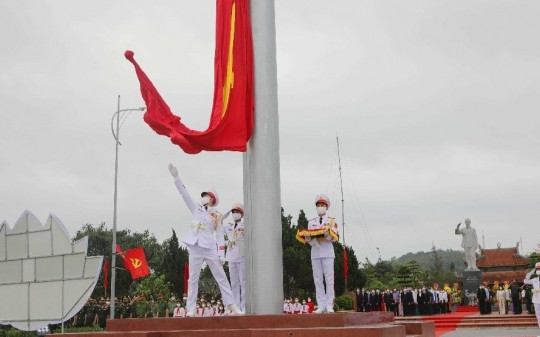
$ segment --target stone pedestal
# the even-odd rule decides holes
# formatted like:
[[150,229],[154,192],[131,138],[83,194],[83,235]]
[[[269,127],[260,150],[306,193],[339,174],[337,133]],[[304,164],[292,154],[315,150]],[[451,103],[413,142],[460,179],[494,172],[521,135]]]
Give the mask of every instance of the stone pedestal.
[[393,313],[385,312],[347,312],[334,314],[270,315],[255,315],[181,318],[118,319],[112,320],[107,320],[106,331],[102,332],[91,332],[72,334],[54,334],[55,337],[196,337],[342,337],[346,336],[363,337],[435,337],[435,323],[431,321],[412,320],[396,322]]
[[482,276],[480,270],[476,269],[477,270],[465,270],[463,273],[463,291],[464,295],[465,305],[476,305],[477,301],[476,294],[479,286],[482,282]]

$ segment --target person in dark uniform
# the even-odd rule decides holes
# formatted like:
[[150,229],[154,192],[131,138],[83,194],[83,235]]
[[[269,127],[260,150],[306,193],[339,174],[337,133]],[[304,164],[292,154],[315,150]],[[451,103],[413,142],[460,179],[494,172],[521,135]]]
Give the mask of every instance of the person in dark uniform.
[[120,319],[124,319],[129,318],[129,304],[127,296],[124,296],[120,305],[118,306],[120,314]]
[[484,315],[486,314],[486,302],[487,298],[483,283],[482,285],[481,283],[477,291],[478,307],[481,314]]
[[85,314],[84,325],[84,326],[88,327],[92,327],[97,321],[96,308],[97,310],[97,304],[95,299],[91,298],[87,309]]
[[372,290],[370,294],[370,311],[379,311],[379,304],[380,306],[379,295],[374,291],[376,290]]
[[159,293],[158,295],[158,299],[155,304],[156,308],[155,311],[156,315],[153,316],[155,317],[166,317],[166,313],[167,309],[168,308],[167,303],[164,298],[162,293]]
[[364,297],[366,296],[365,289],[361,289],[361,291],[358,287],[356,295],[357,301],[357,311],[360,312],[365,312],[364,301]]
[[510,286],[511,295],[513,308],[513,313],[516,314],[522,314],[521,292],[521,288],[517,283],[515,279],[514,279]]
[[369,291],[365,291],[365,289],[362,290],[363,294],[363,308],[365,312],[367,312],[371,311],[370,299],[371,293],[370,295]]
[[391,289],[387,289],[383,295],[384,299],[385,306],[386,312],[394,312],[394,306],[395,304],[393,294],[390,290]]
[[105,329],[106,321],[109,315],[110,309],[110,304],[106,302],[104,298],[100,298],[99,305],[97,309],[97,324],[103,329]]

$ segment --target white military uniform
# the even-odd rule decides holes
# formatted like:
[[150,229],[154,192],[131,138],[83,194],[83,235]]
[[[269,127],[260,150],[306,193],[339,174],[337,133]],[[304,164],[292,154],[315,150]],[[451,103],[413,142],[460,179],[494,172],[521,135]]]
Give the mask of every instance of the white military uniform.
[[215,208],[202,206],[194,201],[179,178],[175,176],[175,184],[189,210],[191,211],[193,218],[190,229],[181,242],[186,243],[189,254],[189,272],[188,289],[186,309],[188,313],[194,313],[195,311],[198,290],[198,286],[202,263],[206,262],[212,273],[220,289],[224,305],[229,305],[234,304],[234,298],[220,259],[224,253],[223,233],[218,233],[214,239],[214,232],[222,230],[222,226],[220,225],[221,215]]
[[[311,250],[311,259],[316,293],[316,297],[318,308],[323,308],[324,310],[333,312],[333,303],[335,295],[334,286],[334,261],[335,257],[333,244],[335,237],[325,233],[324,237],[314,238],[306,237],[306,241],[312,245]],[[315,230],[323,228],[327,225],[337,236],[337,222],[326,214],[321,217],[319,216],[310,220],[308,224],[308,230]],[[313,244],[309,242],[313,240],[317,240],[319,244]],[[323,276],[326,287],[326,289],[323,283]]]
[[225,232],[227,236],[227,245],[225,260],[228,261],[229,271],[232,291],[235,303],[241,310],[245,311],[245,269],[244,246],[244,221],[242,217],[238,222],[233,221],[225,225]]
[[540,276],[537,275],[537,276],[531,279],[529,278],[537,271],[535,270],[540,270],[540,262],[537,262],[534,270],[533,270],[527,274],[523,282],[526,284],[532,285],[533,289],[532,290],[532,303],[534,304],[535,312],[538,323],[539,327],[540,325],[540,279],[539,281]]

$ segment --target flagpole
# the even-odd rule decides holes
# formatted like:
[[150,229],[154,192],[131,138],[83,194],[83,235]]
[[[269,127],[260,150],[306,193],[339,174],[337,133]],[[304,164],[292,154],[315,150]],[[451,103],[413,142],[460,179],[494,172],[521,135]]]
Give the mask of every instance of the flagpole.
[[[114,187],[113,225],[112,236],[111,271],[111,284],[110,295],[111,299],[110,304],[110,319],[114,319],[115,304],[116,263],[116,248],[117,240],[116,236],[117,228],[117,212],[118,178],[118,169],[119,147],[121,144],[119,139],[120,123],[120,115],[122,112],[133,111],[144,111],[146,107],[126,109],[120,110],[120,95],[118,95],[117,102],[117,110],[113,115],[111,121],[111,129],[113,136],[115,139],[115,164]],[[114,126],[114,122],[116,122],[115,129]]]
[[283,274],[281,228],[280,174],[279,153],[279,131],[277,85],[277,73],[274,0],[250,0],[250,7],[253,41],[255,103],[254,130],[243,158],[244,174],[244,197],[246,208],[245,250],[246,266],[246,312],[250,314],[278,314],[282,312],[283,287]]
[[[346,248],[345,237],[345,227],[344,206],[343,188],[342,179],[342,173],[340,157],[339,144],[339,139],[336,135],[337,148],[338,160],[339,173],[340,181],[341,196],[342,210],[342,230],[343,246],[344,252]],[[344,277],[345,293],[347,290],[347,275],[344,275]],[[345,259],[343,262],[345,263]]]

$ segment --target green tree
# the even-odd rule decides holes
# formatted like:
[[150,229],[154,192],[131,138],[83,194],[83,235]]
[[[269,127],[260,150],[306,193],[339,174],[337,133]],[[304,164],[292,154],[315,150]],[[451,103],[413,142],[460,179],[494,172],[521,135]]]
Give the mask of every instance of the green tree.
[[540,253],[536,252],[533,252],[528,255],[529,260],[529,270],[535,267],[535,264],[538,262],[540,262]]
[[312,278],[311,255],[309,245],[303,244],[296,239],[296,233],[299,228],[307,228],[308,221],[303,210],[300,210],[297,227],[292,224],[292,215],[285,216],[283,208],[281,209],[282,229],[283,265],[283,288],[285,297],[302,297],[313,296],[314,292],[314,286]]
[[158,294],[163,294],[164,298],[169,298],[170,294],[170,284],[166,282],[164,274],[159,276],[155,275],[151,275],[141,279],[140,282],[136,283],[135,294],[145,294],[148,299],[151,295],[156,301]]
[[[159,275],[163,274],[164,267],[162,246],[158,243],[155,237],[146,230],[142,233],[133,233],[129,229],[116,232],[117,242],[124,251],[132,248],[143,247],[148,264],[150,269],[153,274]],[[88,236],[88,243],[87,256],[103,256],[111,261],[112,249],[112,229],[107,229],[104,222],[97,226],[90,224],[86,224],[74,235],[73,242]],[[133,284],[129,271],[125,270],[121,256],[114,255],[117,270],[116,275],[116,296],[121,297],[129,294],[135,291],[136,284]],[[92,295],[94,297],[101,297],[106,295],[103,285],[103,275],[101,275],[98,283]]]
[[443,263],[442,259],[438,253],[438,252],[434,244],[432,244],[431,255],[431,259],[432,265],[431,270],[434,274],[441,273],[443,270]]
[[[293,225],[291,215],[285,216],[283,208],[281,209],[282,229],[283,261],[283,285],[285,297],[297,297],[304,298],[309,296],[314,297],[315,291],[311,262],[311,249],[309,245],[299,242],[296,238],[297,231],[301,228],[307,228],[308,220],[303,210],[300,210],[298,218],[297,225]],[[349,247],[346,247],[348,259],[348,288],[353,289],[357,287],[363,287],[366,280],[364,273],[359,267],[358,260],[353,249]],[[343,251],[344,247],[339,241],[333,244],[335,256],[334,267],[334,288],[337,296],[341,295],[345,290],[345,284],[343,276]]]
[[425,272],[415,260],[411,260],[405,264],[409,269],[410,270],[411,280],[411,286],[417,288],[421,286],[423,284]]
[[164,265],[165,267],[163,271],[167,282],[171,284],[172,291],[176,293],[179,298],[185,292],[184,287],[184,270],[185,264],[188,260],[188,253],[186,248],[179,246],[179,242],[175,231],[172,229],[172,237],[164,241],[163,245],[164,253]]
[[216,297],[220,294],[220,290],[218,285],[213,276],[209,267],[207,265],[202,269],[199,280],[198,299],[202,294],[205,299],[209,299],[213,296]]
[[408,265],[399,265],[396,277],[396,284],[402,288],[406,286],[411,286],[413,283],[412,274],[410,269]]

